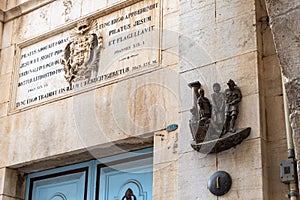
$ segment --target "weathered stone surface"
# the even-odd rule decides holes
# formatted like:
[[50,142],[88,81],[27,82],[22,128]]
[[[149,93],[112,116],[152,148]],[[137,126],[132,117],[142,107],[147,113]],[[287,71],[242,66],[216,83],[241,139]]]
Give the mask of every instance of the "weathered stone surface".
[[153,174],[154,178],[153,181],[153,193],[152,198],[155,199],[159,200],[174,199],[179,199],[178,194],[179,193],[178,188],[178,161],[173,160],[175,161],[171,162],[170,162],[159,164],[154,165],[154,169]]
[[7,168],[5,170],[5,179],[3,189],[3,194],[10,197],[13,197],[21,199],[25,195],[26,177],[22,174],[18,173],[18,171]]
[[1,72],[0,74],[3,75],[9,73],[11,73],[13,69],[14,63],[14,54],[15,48],[14,46],[10,46],[10,47],[5,48],[1,50],[1,57],[0,62]]
[[[6,0],[6,9],[11,9],[17,5],[18,3],[22,3],[17,1],[19,0]],[[29,1],[27,0],[22,0],[25,1]]]
[[0,194],[3,194],[3,189],[5,181],[5,168],[1,168],[0,171]]
[[[162,1],[163,3],[163,15],[165,19],[170,14],[174,12],[176,12],[177,17],[179,14],[179,1],[174,1],[164,0]],[[170,26],[170,24],[168,23],[164,24],[167,26]],[[176,23],[178,26],[178,22],[175,18],[174,22],[175,21],[177,21],[177,23]]]
[[273,97],[270,97],[266,98],[266,108],[267,110],[266,119],[267,133],[268,141],[273,142],[275,142],[286,139],[285,128],[285,124],[283,123],[285,119],[284,118],[283,101],[281,96],[277,96]]
[[90,0],[84,0],[83,2],[82,0],[82,4],[81,7],[82,5],[81,13],[82,11],[81,15],[83,16],[91,13],[104,8],[106,5],[106,1],[104,0],[96,0],[98,1]]
[[277,55],[271,55],[273,56],[268,56],[263,58],[263,83],[262,87],[264,88],[266,97],[277,96],[281,96],[282,94],[282,87],[281,70],[279,62]]
[[248,15],[249,16],[254,14],[256,10],[255,9],[255,0],[235,0],[231,1],[221,0],[216,2],[216,18],[218,22],[224,21],[232,18],[244,15]]
[[[66,23],[67,22],[74,20],[80,17],[82,8],[81,5],[82,0],[57,0],[47,6],[45,6],[45,12],[52,13],[50,14],[45,13],[45,17],[44,15],[45,20],[48,20],[50,25],[50,29],[53,29]],[[42,18],[42,14],[41,12],[41,16]],[[46,18],[49,17],[48,19]]]
[[9,123],[10,118],[6,117],[7,118],[2,117],[1,119],[0,117],[0,130],[1,138],[0,143],[1,147],[0,156],[0,168],[7,166],[8,158],[9,145],[9,141],[10,133],[9,135],[10,130]]
[[4,103],[9,101],[10,95],[11,90],[10,92],[9,82],[10,84],[11,82],[11,73],[6,73],[8,74],[1,75],[0,78],[0,103]]
[[8,108],[8,103],[3,103],[1,104],[0,105],[0,118],[3,117],[7,116]]
[[14,34],[11,35],[13,44],[18,43],[26,39],[28,39],[32,37],[37,36],[45,32],[50,30],[50,20],[48,15],[47,14],[49,6],[50,5],[48,5],[38,10],[36,10],[20,17],[14,20],[14,27],[13,25]]
[[[296,0],[275,0],[277,1],[269,0],[265,0],[269,14],[270,17],[273,18],[277,17],[278,16],[284,15],[291,11],[299,7],[300,6],[300,2]],[[274,42],[277,43],[277,41]]]
[[0,10],[5,10],[6,8],[6,1],[1,1],[0,4]]
[[179,180],[178,189],[179,190],[178,199],[188,199],[211,200],[216,200],[219,199],[208,191],[207,187],[207,183],[210,177],[217,169],[216,155],[214,154],[203,157],[198,152],[194,151],[189,153],[179,154],[178,179]]
[[[256,37],[255,18],[247,16],[241,16],[234,18],[230,19],[223,22],[211,24],[210,26],[200,29],[196,31],[192,31],[192,29],[187,29],[183,34],[180,38],[179,43],[180,47],[179,52],[180,58],[180,72],[184,72],[184,71],[214,63],[220,61],[253,51],[257,49]],[[185,29],[181,24],[180,29]]]
[[[283,139],[274,141],[274,138],[272,143],[267,144],[268,150],[268,155],[269,155],[267,159],[268,163],[266,167],[267,169],[268,177],[267,182],[269,186],[269,190],[268,195],[269,193],[269,199],[283,199],[287,198],[287,193],[288,195],[289,191],[288,185],[284,184],[278,184],[281,182],[279,174],[280,174],[280,168],[275,166],[279,166],[278,163],[282,160],[286,160],[287,158],[287,147],[286,140],[284,137]],[[279,134],[284,135],[284,132],[280,132],[278,131],[270,134],[274,135]]]
[[19,198],[15,198],[8,196],[4,195],[0,195],[0,200],[19,200]]
[[16,30],[14,29],[13,28],[13,23],[14,25],[13,21],[11,21],[6,23],[5,23],[3,27],[2,43],[2,49],[10,46],[12,41],[12,36],[13,30]]
[[[288,96],[291,112],[299,111],[300,109],[300,77],[292,80],[291,80],[286,84],[285,85],[287,91],[287,98]],[[296,128],[295,125],[294,127]]]
[[[298,8],[275,18],[271,18],[271,27],[274,37],[277,51],[284,75],[290,79],[294,79],[299,77],[300,71],[299,65],[300,65],[299,37],[300,17],[299,12],[300,14],[300,8]],[[271,13],[273,12],[268,12]]]
[[[299,84],[300,64],[300,55],[299,36],[300,2],[296,0],[289,1],[285,0],[274,1],[266,0],[266,4],[271,21],[271,28],[274,38],[276,49],[280,62],[283,73],[286,77],[288,81],[286,85],[285,85],[289,103],[289,106],[291,110],[291,115],[290,115],[293,132],[293,136],[295,147],[296,157],[299,161],[300,142],[299,137],[300,130],[299,125],[300,120],[299,113],[300,105],[299,98],[300,88]],[[298,177],[299,175],[299,168],[298,170]]]
[[177,161],[178,157],[178,130],[168,133],[166,130],[154,133],[154,159],[153,161],[154,165],[157,164]]
[[299,158],[300,156],[300,130],[299,126],[300,118],[300,112],[298,111],[293,112],[290,116],[290,120],[293,132],[293,136],[295,148],[296,158]]
[[193,1],[180,1],[180,24],[181,30],[183,34],[192,33],[194,33],[206,27],[210,26],[215,23],[215,1],[211,0],[205,1],[197,1],[191,0]]
[[[263,34],[263,56],[267,57],[272,55],[276,55],[277,57],[279,56],[276,54],[275,45],[273,40],[273,36],[271,31],[270,28],[266,28],[266,29]],[[266,24],[265,26],[267,26]],[[278,58],[276,59],[278,60]]]
[[11,122],[11,139],[9,157],[9,163],[14,164],[23,163],[32,160],[40,159],[51,155],[55,155],[80,149],[94,146],[124,139],[128,137],[139,136],[163,129],[168,125],[177,121],[178,106],[177,85],[176,72],[167,68],[140,77],[101,88],[97,90],[73,97],[63,101],[58,102],[23,112],[14,115]]
[[[220,170],[226,171],[232,176],[233,182],[231,190],[224,197],[220,197],[220,199],[225,200],[230,200],[234,199],[237,200],[250,199],[252,200],[263,199],[263,184],[262,179],[263,173],[262,168],[262,164],[261,143],[259,137],[258,139],[246,141],[236,147],[236,148],[225,151],[218,154],[218,163],[217,167],[219,171]],[[247,171],[247,173],[243,172]]]

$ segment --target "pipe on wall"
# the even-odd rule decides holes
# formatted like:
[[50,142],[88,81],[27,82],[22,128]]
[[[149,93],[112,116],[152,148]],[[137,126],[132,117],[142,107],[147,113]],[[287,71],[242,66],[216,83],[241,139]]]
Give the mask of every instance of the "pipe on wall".
[[[288,158],[293,160],[294,161],[295,161],[295,159],[294,145],[293,141],[292,130],[289,118],[290,113],[289,110],[288,102],[285,87],[285,83],[287,82],[282,74],[282,85],[284,109],[286,133],[287,142],[288,152]],[[298,186],[296,176],[294,181],[290,181],[289,184],[289,195],[288,195],[290,200],[298,200]],[[295,164],[295,166],[297,162],[294,162]],[[296,169],[298,168],[296,167],[295,167]]]

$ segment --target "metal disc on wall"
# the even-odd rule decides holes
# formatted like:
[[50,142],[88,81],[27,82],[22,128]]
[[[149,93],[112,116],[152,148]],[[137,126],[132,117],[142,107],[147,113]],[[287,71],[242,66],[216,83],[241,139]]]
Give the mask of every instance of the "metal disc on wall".
[[219,171],[215,173],[210,177],[210,178],[208,182],[208,188],[211,193],[217,196],[222,196],[229,192],[230,189],[232,184],[232,181],[231,177],[227,172],[223,171]]

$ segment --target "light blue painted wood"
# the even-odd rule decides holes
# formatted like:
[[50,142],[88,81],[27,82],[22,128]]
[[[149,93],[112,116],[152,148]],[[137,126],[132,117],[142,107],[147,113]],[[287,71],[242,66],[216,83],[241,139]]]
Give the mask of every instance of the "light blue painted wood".
[[[123,198],[127,190],[131,189],[137,200],[152,200],[153,161],[153,156],[137,160],[132,160],[136,157],[140,157],[141,155],[145,155],[151,153],[153,149],[146,149],[139,152],[137,151],[133,153],[121,155],[112,159],[107,158],[105,163],[115,163],[115,159],[119,160],[131,158],[131,160],[123,163],[113,164],[100,168],[100,180],[98,180],[100,183],[98,191],[99,191],[99,200],[124,200]],[[99,166],[103,162],[98,162]],[[130,199],[134,200],[134,196]]]
[[[86,179],[88,180],[87,185],[87,196],[86,200],[95,200],[97,190],[100,200],[121,200],[129,188],[133,191],[133,194],[138,198],[135,200],[152,200],[153,159],[152,154],[153,148],[149,148],[133,152],[130,152],[109,157],[78,164],[39,172],[28,175],[28,178],[26,190],[26,200],[84,200],[84,195],[86,184]],[[106,164],[120,162],[120,163],[101,168],[100,172],[101,174],[99,180],[97,180],[97,166],[101,164]],[[32,198],[29,198],[30,181],[32,184]],[[100,188],[96,188],[96,181],[100,181]],[[84,171],[83,168],[88,168],[88,172]],[[143,159],[139,159],[142,155]],[[149,155],[145,157],[144,155]]]
[[[90,185],[91,174],[90,170],[84,170],[90,168],[91,162],[86,162],[78,164],[44,171],[36,173],[30,174],[28,176],[26,191],[26,200],[84,200],[84,195],[86,187],[86,180]],[[29,193],[30,187],[30,182],[32,189],[32,197],[31,199]],[[91,194],[87,193],[87,199],[90,199],[90,195]]]

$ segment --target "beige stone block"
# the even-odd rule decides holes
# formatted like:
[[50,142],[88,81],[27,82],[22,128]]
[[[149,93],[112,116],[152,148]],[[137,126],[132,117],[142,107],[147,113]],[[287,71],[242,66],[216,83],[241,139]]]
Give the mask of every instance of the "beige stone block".
[[180,4],[180,28],[181,32],[185,35],[188,35],[205,27],[210,26],[215,23],[215,2],[214,0],[202,1],[192,0],[190,1],[181,1]]
[[162,1],[163,7],[163,16],[166,17],[166,15],[167,15],[174,12],[178,12],[179,10],[179,1],[172,1],[168,0],[164,0]]
[[17,4],[21,4],[26,2],[30,0],[16,0],[17,2]]
[[267,112],[266,117],[267,115],[267,121],[268,137],[268,141],[274,141],[281,140],[286,138],[285,129],[285,122],[283,106],[283,101],[282,96],[276,96],[274,97],[270,97],[266,98],[266,104]]
[[15,198],[8,196],[4,195],[0,195],[0,200],[19,200],[19,198]]
[[10,93],[10,88],[11,78],[12,74],[10,73],[6,73],[8,74],[1,75],[0,78],[0,104],[3,103],[7,102],[9,101]]
[[169,133],[165,130],[154,133],[154,162],[153,160],[154,165],[162,163],[171,162],[175,162],[178,158],[178,130]]
[[210,177],[217,169],[216,166],[217,162],[216,161],[216,155],[214,154],[204,157],[198,152],[194,151],[188,153],[180,154],[179,156],[178,181],[179,199],[188,199],[211,200],[217,200],[218,198],[209,192],[207,188],[207,184]]
[[[165,68],[130,80],[120,82],[110,87],[106,87],[96,93],[95,98],[97,115],[99,126],[106,132],[112,133],[125,134],[129,136],[138,135],[155,131],[165,128],[167,124],[174,123],[175,119],[177,122],[178,104],[178,78],[176,70]],[[116,126],[120,129],[115,129]],[[107,116],[104,119],[103,116]]]
[[217,28],[216,33],[217,34],[216,39],[217,42],[215,51],[216,59],[217,61],[243,54],[257,50],[257,45],[256,28],[255,23],[256,25],[256,18],[254,14],[252,15],[245,15],[233,18],[217,24]]
[[153,183],[153,199],[162,200],[171,200],[178,199],[178,164],[177,160],[172,162],[164,163],[162,164],[154,165],[154,169],[153,176],[154,176]]
[[238,118],[236,122],[236,128],[239,129],[250,127],[251,131],[249,137],[245,140],[250,140],[254,138],[260,138],[258,137],[266,138],[265,134],[263,131],[264,122],[262,118],[261,120],[260,107],[259,96],[258,94],[254,94],[249,96],[243,97],[241,102],[239,106],[239,113]]
[[51,16],[49,10],[49,5],[47,5],[37,10],[35,10],[27,14],[13,20],[14,24],[13,27],[14,33],[12,36],[12,42],[13,44],[18,43],[27,39],[32,38],[46,32],[50,30],[50,21],[49,16]]
[[104,8],[106,7],[106,0],[96,0],[98,1],[92,0],[84,0],[86,1],[82,1],[82,11],[81,9],[82,14],[81,15],[83,16],[91,13]]
[[5,10],[6,8],[6,1],[1,1],[0,4],[0,10]]
[[[1,34],[1,36],[3,35],[3,28],[4,28],[4,23],[0,22],[0,34]],[[2,41],[3,41],[3,38],[0,39],[0,47],[2,47]],[[0,13],[0,17],[1,17],[1,13]],[[3,15],[5,15],[3,14]],[[1,11],[0,11],[1,12]]]
[[6,116],[7,116],[8,107],[8,103],[3,103],[1,104],[0,105],[0,118]]
[[216,60],[216,48],[217,44],[216,39],[216,28],[215,24],[205,28],[194,32],[193,33],[181,34],[179,40],[179,47],[180,63],[179,68],[180,72],[182,72],[193,69],[213,64]]
[[249,17],[250,16],[254,15],[256,10],[255,9],[255,0],[234,0],[230,1],[224,0],[218,0],[216,4],[216,14],[217,22],[221,22],[230,19],[240,16],[242,16],[244,15]]
[[14,22],[12,21],[8,21],[10,22],[6,22],[3,27],[2,44],[2,49],[3,49],[10,46],[11,45],[13,32],[13,30],[15,34],[16,32],[14,31],[16,31],[13,27]]
[[124,2],[124,0],[107,0],[107,5],[108,7],[114,5]]
[[277,55],[273,55],[271,56],[265,57],[263,58],[264,72],[264,82],[265,94],[267,97],[278,96],[282,95],[282,88],[281,71],[280,64]]
[[238,200],[242,200],[247,199],[252,200],[263,199],[263,175],[262,162],[263,156],[261,150],[261,143],[260,139],[245,141],[239,145],[235,148],[222,152],[218,154],[218,170],[222,170],[227,172],[231,175],[232,181],[232,187],[230,191],[225,195],[219,198],[223,200],[231,200],[233,199]]
[[268,15],[267,12],[265,1],[266,0],[255,0],[256,8],[256,14],[258,19],[263,18],[261,17],[266,17]]
[[5,178],[4,183],[3,194],[10,197],[23,198],[25,193],[26,178],[25,177],[23,174],[18,173],[18,171],[12,169],[6,168],[5,171]]
[[[179,57],[179,51],[178,47],[179,43],[179,33],[173,30],[165,29],[165,27],[162,31],[162,43],[161,48],[162,50],[166,50],[171,53]],[[176,59],[178,60],[178,58]],[[178,61],[176,62],[178,63]]]
[[170,66],[177,65],[179,61],[178,52],[178,48],[174,47],[175,48],[166,49],[168,50],[161,51],[162,54],[161,58],[162,56],[162,66],[164,67],[166,66]]
[[7,0],[6,7],[6,9],[10,9],[14,7],[19,3],[18,0]]
[[258,93],[258,89],[257,64],[257,56],[256,52],[249,53],[239,56],[214,64],[194,69],[185,73],[180,74],[180,96],[181,100],[180,111],[186,111],[192,108],[192,90],[188,87],[188,83],[196,81],[200,81],[207,97],[210,98],[213,91],[212,85],[217,82],[221,84],[221,92],[228,88],[226,84],[230,78],[239,86],[244,97]]
[[53,29],[62,25],[63,25],[67,22],[72,21],[80,17],[81,15],[81,0],[59,0],[52,3],[51,3],[47,9],[45,9],[45,12],[49,13],[50,28]]
[[268,27],[267,26],[263,32],[263,53],[264,57],[267,57],[272,55],[276,55],[275,44],[274,42],[272,33],[270,28]]
[[57,102],[19,113],[11,116],[9,129],[6,134],[9,134],[9,148],[7,160],[9,166],[21,163],[30,162],[43,158],[68,152],[87,147],[78,132],[74,118],[71,99],[68,100]]
[[5,168],[1,168],[0,171],[0,194],[3,194],[3,190],[5,182]]
[[0,64],[1,68],[1,72],[2,76],[4,74],[11,73],[13,69],[14,63],[14,54],[15,48],[14,46],[10,46],[10,47],[5,48],[1,50],[1,59]]
[[0,130],[0,136],[1,138],[0,143],[1,147],[0,156],[0,168],[5,167],[8,161],[9,139],[10,135],[9,117],[4,117],[0,118],[0,125],[1,123]]
[[[194,151],[190,144],[193,140],[192,135],[190,131],[189,124],[189,120],[191,117],[192,116],[190,112],[188,111],[180,113],[180,115],[178,137],[178,153],[181,154],[187,153],[190,152],[194,152]],[[207,156],[204,154],[198,154],[201,155],[201,158]]]
[[[166,13],[164,13],[163,20],[162,39],[162,48],[163,50],[167,49],[172,48],[174,49],[172,53],[176,53],[176,55],[178,55],[179,35],[180,35],[179,30],[179,11],[174,10],[174,11]],[[164,9],[169,9],[173,10],[174,9],[168,7]]]

